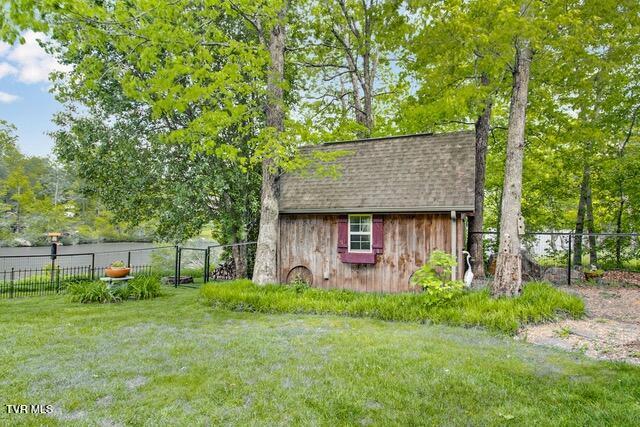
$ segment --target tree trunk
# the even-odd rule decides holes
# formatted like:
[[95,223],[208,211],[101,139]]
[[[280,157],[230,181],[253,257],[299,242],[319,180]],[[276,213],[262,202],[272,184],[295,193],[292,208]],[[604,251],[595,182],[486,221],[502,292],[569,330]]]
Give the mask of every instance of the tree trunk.
[[[619,205],[616,220],[616,233],[622,233],[622,221],[625,204],[625,192],[624,181],[621,177],[618,183],[619,199]],[[630,140],[630,139],[633,134],[633,130],[636,124],[638,113],[640,110],[640,106],[637,106],[633,111],[630,125],[625,138],[618,150],[618,158],[620,162],[625,155],[626,147]],[[621,269],[622,265],[621,255],[622,241],[622,236],[616,236],[616,264]]]
[[510,107],[507,146],[503,189],[504,193],[501,208],[500,241],[496,267],[496,272],[491,291],[493,296],[516,296],[521,292],[522,278],[519,225],[519,219],[521,215],[522,175],[524,151],[524,142],[530,66],[532,55],[529,45],[528,40],[518,40],[516,46],[516,62],[513,74],[513,86]]
[[[376,17],[372,16],[371,4],[364,1],[360,4],[362,8],[362,18],[361,29],[359,29],[354,18],[351,6],[347,4],[345,0],[338,0],[343,19],[347,22],[343,25],[332,23],[332,32],[339,46],[344,52],[351,80],[354,115],[356,122],[366,128],[357,133],[360,138],[370,137],[374,127],[374,119],[373,104],[375,80],[378,59],[375,49],[371,44],[374,40],[373,31],[373,21]],[[327,13],[333,13],[329,9]]]
[[[623,190],[620,187],[620,197],[618,211],[616,217],[616,233],[622,233],[622,220],[625,203]],[[616,239],[615,258],[616,256],[616,266],[619,268],[622,268],[621,255],[622,239],[619,235]]]
[[584,232],[584,223],[586,203],[586,197],[588,181],[587,166],[586,164],[583,169],[583,175],[580,189],[578,209],[577,214],[573,252],[573,258],[572,262],[574,267],[582,266],[582,243],[583,239],[582,235]]
[[[277,252],[279,229],[279,212],[277,194],[277,170],[274,160],[268,157],[263,160],[262,167],[261,207],[259,230],[253,276],[253,281],[260,285],[277,282]],[[284,101],[283,92],[284,70],[285,26],[286,4],[278,15],[278,21],[270,32],[268,43],[270,62],[267,79],[266,124],[276,130],[278,134],[284,131]]]
[[236,279],[247,278],[247,249],[246,245],[241,245],[237,246],[232,246],[232,254],[234,262],[234,266],[235,276]]
[[498,201],[496,208],[497,208],[497,231],[495,236],[495,240],[492,243],[492,248],[493,252],[497,254],[500,240],[500,232],[501,214],[502,216],[501,208],[503,201],[504,191],[504,187],[501,185]]
[[487,148],[490,126],[490,121],[492,105],[492,101],[490,99],[487,103],[483,112],[479,117],[475,125],[476,153],[474,208],[474,215],[468,218],[468,244],[469,252],[473,260],[472,269],[475,278],[481,279],[485,277],[484,262],[483,236],[482,234],[484,222],[484,192],[486,169],[486,160]]
[[586,215],[585,225],[588,233],[589,233],[588,242],[589,240],[589,259],[590,265],[597,267],[597,259],[596,236],[592,233],[595,233],[592,200],[592,195],[590,175],[590,168],[591,167],[587,166],[587,186],[585,195]]
[[[352,60],[350,55],[348,53],[346,56],[350,71],[350,75],[352,87],[352,95],[353,105],[356,122],[362,125],[366,126],[366,118],[365,113],[362,106],[360,94],[360,86],[358,81],[357,72],[357,68],[355,64]],[[360,137],[367,137],[363,134],[359,134]]]
[[373,59],[371,44],[372,37],[371,30],[371,18],[369,9],[367,6],[366,2],[363,2],[364,14],[364,44],[365,48],[363,54],[363,85],[365,124],[368,132],[368,138],[371,134],[373,129],[373,91],[375,67],[375,56]]

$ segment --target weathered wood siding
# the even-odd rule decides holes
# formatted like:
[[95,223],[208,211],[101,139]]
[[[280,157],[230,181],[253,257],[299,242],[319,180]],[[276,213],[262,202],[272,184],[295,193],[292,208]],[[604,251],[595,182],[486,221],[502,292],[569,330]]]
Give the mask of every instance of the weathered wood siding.
[[[305,266],[313,273],[313,286],[324,288],[340,288],[371,292],[400,292],[412,290],[409,281],[411,274],[427,260],[432,250],[439,249],[451,252],[451,219],[448,212],[441,214],[396,214],[384,215],[384,253],[378,256],[376,264],[372,265],[349,264],[341,262],[337,249],[338,229],[338,215],[282,214],[280,221],[279,269],[281,282],[286,282],[289,271],[296,266]],[[457,223],[459,261],[462,248],[462,220],[458,216]],[[460,265],[458,278],[462,277],[462,265]]]

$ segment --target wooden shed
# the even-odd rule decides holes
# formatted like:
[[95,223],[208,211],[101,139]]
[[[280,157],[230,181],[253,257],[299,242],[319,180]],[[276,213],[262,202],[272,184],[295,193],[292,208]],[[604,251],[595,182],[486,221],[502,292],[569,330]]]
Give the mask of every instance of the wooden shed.
[[459,267],[452,274],[462,278],[463,221],[465,216],[473,213],[474,196],[475,140],[472,131],[444,134],[425,134],[328,143],[303,149],[310,155],[312,150],[329,151],[341,150],[345,153],[335,161],[339,173],[336,178],[305,173],[284,174],[280,181],[280,228],[278,259],[280,282],[290,282],[297,277],[303,278],[313,286],[324,288],[338,288],[372,292],[401,292],[410,290],[410,276],[426,261],[433,250],[440,249],[456,255]]

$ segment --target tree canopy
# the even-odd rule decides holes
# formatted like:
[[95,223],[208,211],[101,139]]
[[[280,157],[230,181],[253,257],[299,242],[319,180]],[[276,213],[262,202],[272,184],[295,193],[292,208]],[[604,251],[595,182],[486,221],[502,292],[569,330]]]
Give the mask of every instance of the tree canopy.
[[301,159],[296,148],[303,143],[368,136],[467,129],[475,129],[485,157],[479,201],[485,212],[479,229],[498,229],[501,221],[510,119],[518,51],[525,47],[530,52],[523,151],[521,212],[528,230],[627,231],[640,229],[640,149],[637,129],[640,75],[640,7],[636,0],[555,2],[499,0],[468,1],[374,0],[288,1],[204,0],[97,2],[86,0],[2,1],[1,38],[14,43],[26,27],[47,33],[49,50],[61,61],[72,66],[71,71],[56,76],[54,92],[66,109],[57,117],[56,154],[89,185],[83,189],[108,204],[118,200],[117,218],[157,221],[159,234],[177,240],[196,233],[205,223],[216,222],[220,240],[233,243],[257,235],[259,220],[273,222],[274,185],[280,173],[326,159]]

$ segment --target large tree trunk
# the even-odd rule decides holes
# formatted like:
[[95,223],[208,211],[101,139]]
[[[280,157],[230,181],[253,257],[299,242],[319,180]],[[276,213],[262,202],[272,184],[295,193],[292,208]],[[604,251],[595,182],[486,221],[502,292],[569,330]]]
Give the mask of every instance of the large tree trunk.
[[476,156],[475,179],[474,206],[474,215],[468,218],[468,246],[470,255],[473,259],[472,270],[475,278],[481,279],[485,277],[484,262],[483,236],[482,234],[484,222],[484,193],[486,169],[486,159],[488,140],[490,128],[490,121],[492,106],[492,102],[490,99],[487,103],[483,112],[479,117],[475,125],[475,145]]
[[573,258],[572,262],[574,267],[578,267],[582,265],[582,245],[584,229],[584,223],[586,204],[586,197],[588,181],[587,169],[588,167],[586,164],[583,169],[583,175],[580,190],[579,199],[576,222],[573,252]]
[[[277,282],[277,252],[279,229],[279,212],[277,194],[277,170],[273,159],[267,157],[263,160],[262,169],[261,208],[259,231],[253,275],[253,281],[260,285]],[[284,100],[283,96],[284,66],[285,32],[285,26],[286,4],[278,15],[278,22],[271,30],[268,41],[268,48],[270,56],[270,63],[268,71],[266,114],[266,124],[280,133],[284,131]]]
[[495,276],[491,290],[493,296],[517,296],[521,291],[522,280],[519,223],[521,214],[522,177],[524,150],[524,142],[530,66],[532,55],[528,40],[518,40],[516,46],[516,62],[513,74],[513,86],[510,107],[507,146],[503,189],[504,193],[501,207],[500,240]]

